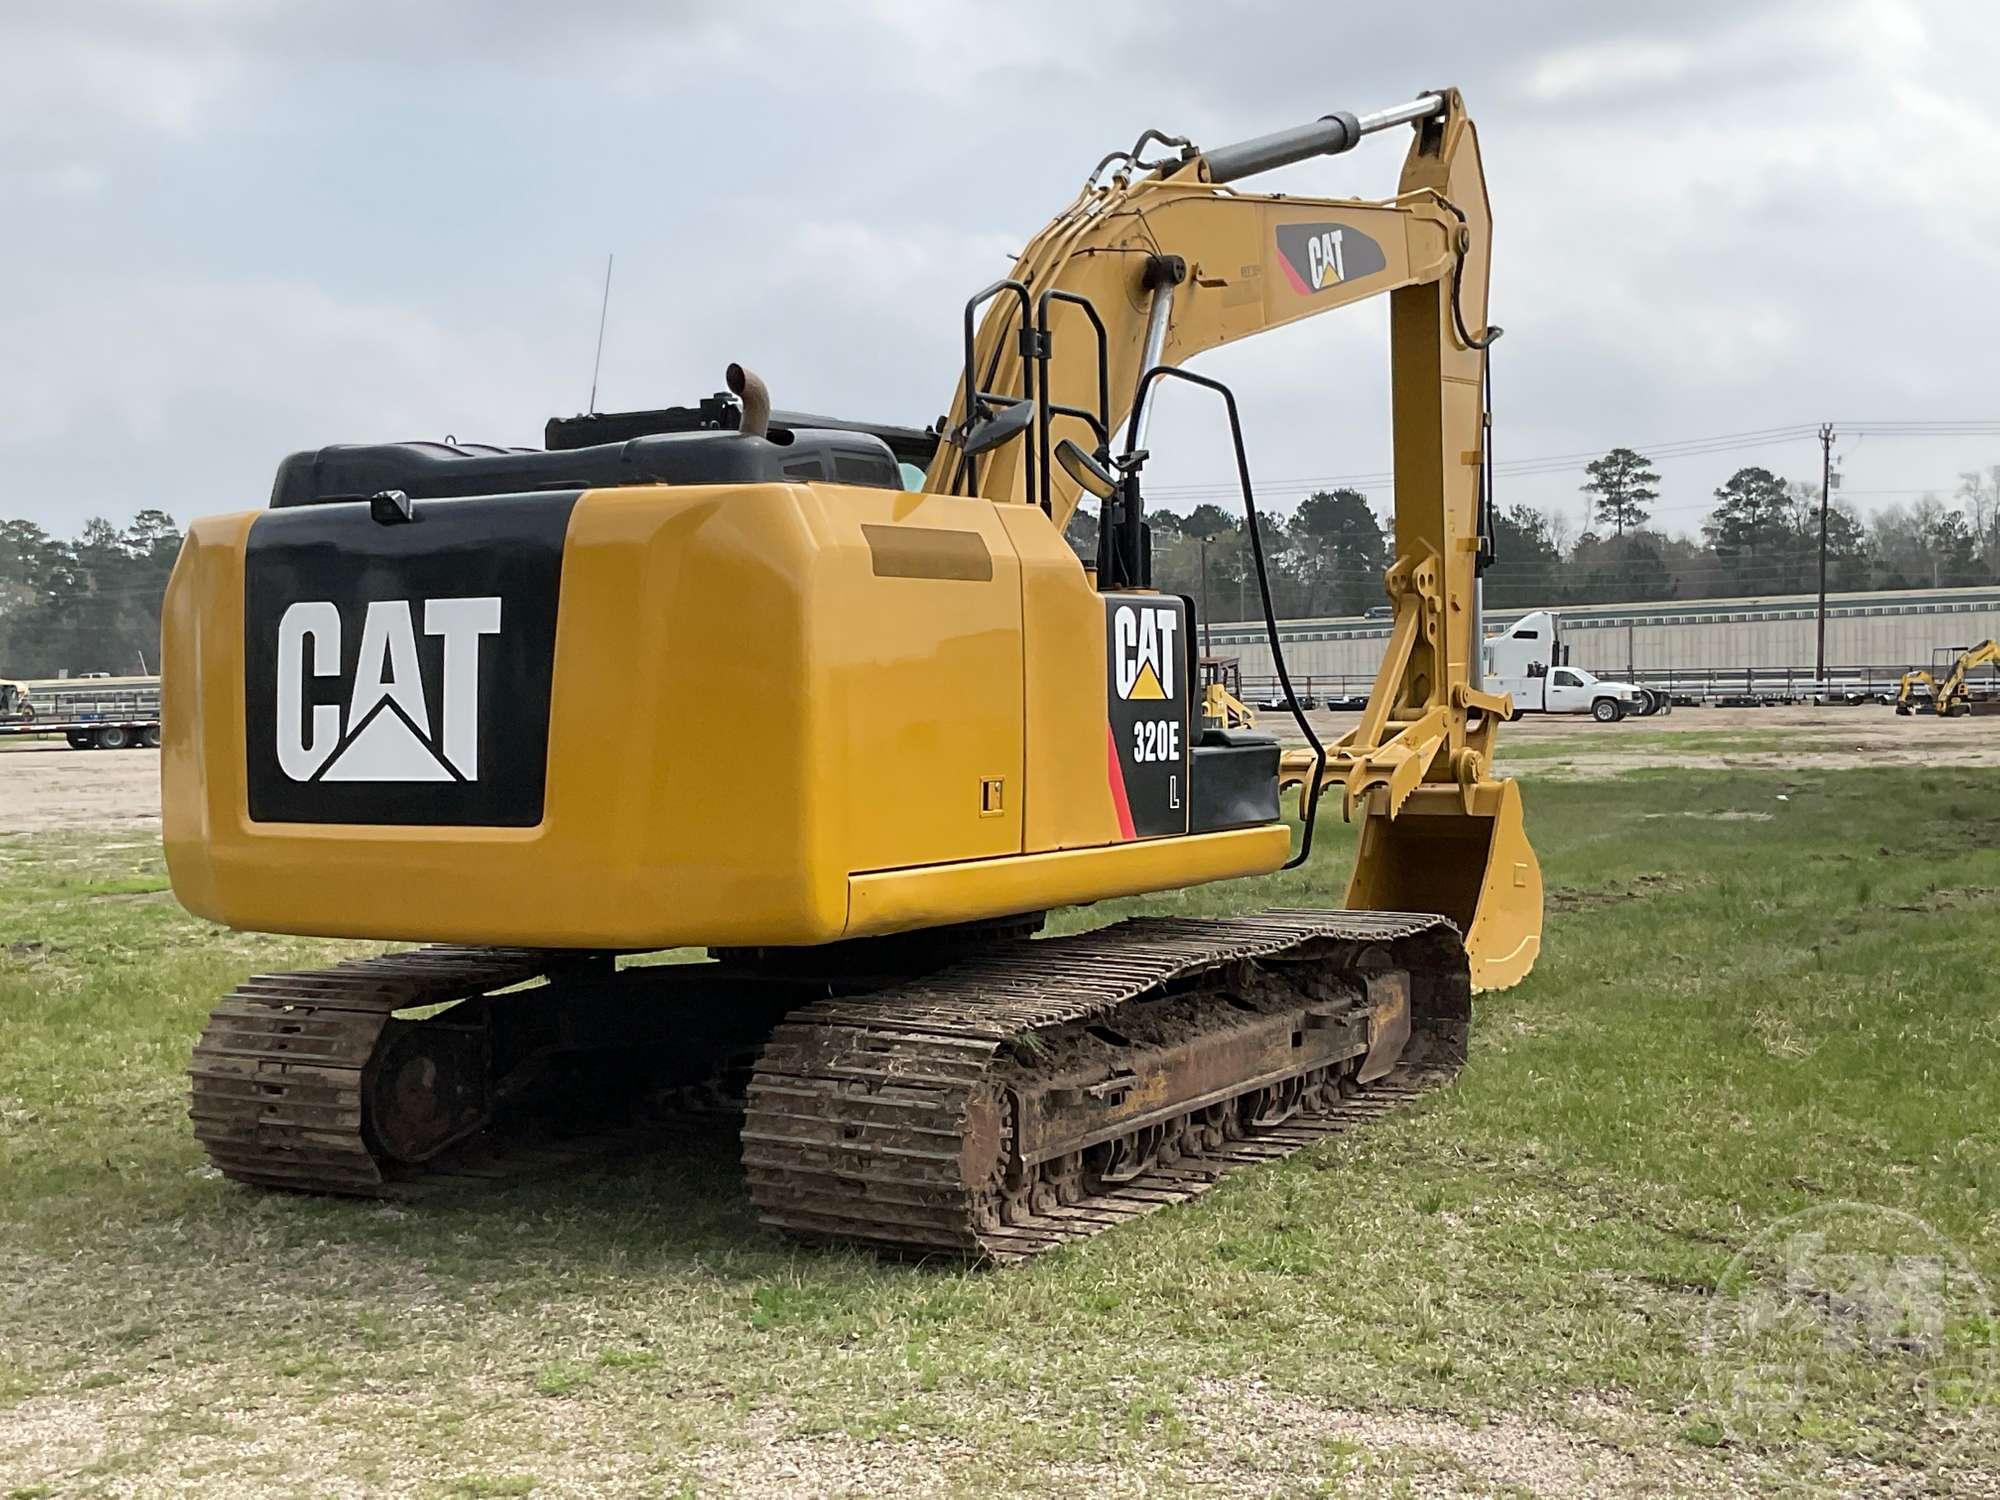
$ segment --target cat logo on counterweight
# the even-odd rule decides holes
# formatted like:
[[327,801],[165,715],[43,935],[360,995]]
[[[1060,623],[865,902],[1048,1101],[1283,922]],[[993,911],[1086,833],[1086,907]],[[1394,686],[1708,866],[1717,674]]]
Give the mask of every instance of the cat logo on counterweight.
[[[479,779],[480,638],[499,634],[503,604],[497,596],[419,600],[376,600],[366,605],[357,660],[344,711],[338,703],[307,704],[307,677],[337,677],[342,659],[342,614],[331,600],[300,601],[286,608],[278,624],[276,756],[283,775],[296,782],[465,782]],[[415,620],[420,609],[424,634],[442,640],[439,711],[434,715],[419,663]]]
[[1181,619],[1176,608],[1120,604],[1113,614],[1114,682],[1119,698],[1126,700],[1164,700],[1176,697],[1175,666],[1177,654],[1174,643]]

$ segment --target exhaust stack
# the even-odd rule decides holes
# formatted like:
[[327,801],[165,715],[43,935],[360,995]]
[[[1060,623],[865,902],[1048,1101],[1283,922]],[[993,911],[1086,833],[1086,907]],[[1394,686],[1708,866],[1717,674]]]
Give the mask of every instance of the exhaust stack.
[[733,362],[727,366],[725,379],[729,390],[743,403],[739,431],[744,435],[763,438],[768,432],[771,406],[768,389],[761,378],[741,365]]

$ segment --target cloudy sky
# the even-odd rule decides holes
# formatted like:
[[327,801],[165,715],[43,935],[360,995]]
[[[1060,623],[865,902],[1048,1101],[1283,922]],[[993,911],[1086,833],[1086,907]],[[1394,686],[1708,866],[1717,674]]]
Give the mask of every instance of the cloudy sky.
[[[1452,82],[1479,119],[1496,217],[1497,453],[1516,460],[1835,422],[1999,418],[2000,16],[1988,0],[1849,0],[1325,6],[1211,3],[730,5],[671,0],[404,0],[6,0],[0,37],[0,510],[59,530],[157,505],[180,517],[260,505],[284,453],[329,442],[441,437],[533,444],[544,419],[585,405],[605,253],[617,252],[600,405],[668,405],[712,391],[732,358],[761,370],[781,405],[921,424],[950,400],[961,302],[1070,196],[1091,162],[1151,124],[1213,145],[1347,107],[1362,112]],[[1380,303],[1212,353],[1200,367],[1237,384],[1264,498],[1288,506],[1315,483],[1388,467],[1386,318]],[[2000,462],[2000,439],[1870,438],[1842,442],[1844,493],[1863,509],[1953,486],[1961,469]],[[1697,527],[1716,483],[1745,462],[1816,480],[1818,444],[1796,439],[1663,461],[1662,525]],[[1230,474],[1208,410],[1163,409],[1151,477],[1187,502]],[[1402,141],[1376,139],[1350,155],[1258,179],[1257,188],[1373,197],[1394,191]],[[1508,479],[1501,496],[1581,513],[1573,465]]]

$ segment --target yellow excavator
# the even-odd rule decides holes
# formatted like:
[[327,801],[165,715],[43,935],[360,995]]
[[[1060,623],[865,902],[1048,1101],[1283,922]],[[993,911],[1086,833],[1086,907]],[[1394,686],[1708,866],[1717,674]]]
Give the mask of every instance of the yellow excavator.
[[[690,407],[553,420],[539,451],[424,443],[330,447],[286,459],[267,508],[197,521],[174,569],[165,607],[164,837],[175,893],[191,912],[240,929],[432,945],[244,983],[216,1007],[194,1051],[191,1117],[215,1166],[242,1183],[379,1195],[691,1097],[734,1092],[750,1194],[765,1223],[807,1238],[1007,1261],[1095,1232],[1391,1107],[1463,1061],[1473,989],[1516,983],[1538,954],[1543,895],[1515,784],[1492,775],[1492,739],[1510,704],[1480,686],[1479,572],[1490,553],[1486,313],[1491,222],[1474,126],[1452,89],[1365,116],[1345,112],[1217,150],[1152,131],[1103,160],[1010,272],[965,305],[961,381],[947,416],[929,431],[774,412],[761,380],[731,365],[730,394]],[[1358,729],[1323,748],[1276,661],[1299,733],[1323,762],[1297,829],[1280,815],[1278,742],[1203,715],[1194,603],[1153,589],[1143,483],[1162,385],[1204,392],[1231,436],[1269,623],[1259,515],[1233,394],[1182,365],[1208,348],[1379,295],[1390,298],[1396,541],[1389,648]],[[1216,919],[1144,918],[1067,936],[1035,937],[1050,909],[1280,871],[1310,857],[1323,779],[1362,825],[1345,906]],[[1395,128],[1411,136],[1398,192],[1384,201],[1255,195],[1242,181]],[[1082,502],[1101,506],[1095,560],[1079,559],[1064,530]],[[621,957],[670,947],[706,949],[705,963],[621,963]]]
[[1941,717],[1962,716],[1974,712],[1968,675],[1982,666],[2000,666],[2000,641],[1989,639],[1978,645],[1960,650],[1949,668],[1940,678],[1932,671],[1919,669],[1906,673],[1900,680],[1894,708],[1899,715],[1909,716],[1927,704],[1931,712]]

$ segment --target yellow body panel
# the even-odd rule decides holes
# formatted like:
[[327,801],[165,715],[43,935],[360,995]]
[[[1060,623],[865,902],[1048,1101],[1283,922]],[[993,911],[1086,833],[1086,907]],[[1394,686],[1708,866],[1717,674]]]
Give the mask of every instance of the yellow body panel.
[[[991,507],[1012,540],[1020,563],[1024,624],[1024,711],[1026,735],[1026,848],[1037,851],[1106,845],[1119,839],[1119,825],[1105,769],[1103,746],[1106,660],[1103,606],[1094,589],[1077,587],[1080,575],[1075,554],[1039,510],[1018,504]],[[1095,724],[1099,742],[1080,742],[1075,736]]]
[[1278,824],[1206,834],[1138,841],[1099,848],[1041,853],[1004,860],[858,875],[850,883],[854,922],[859,932],[894,932],[939,926],[963,920],[962,911],[990,906],[999,911],[1031,909],[1093,901],[1270,872],[1281,864],[1289,852],[1291,836],[1288,826]]
[[[1012,542],[994,507],[981,499],[851,488],[806,491],[815,520],[812,621],[805,633],[816,679],[804,691],[823,696],[838,727],[822,750],[840,757],[817,769],[827,787],[841,789],[829,806],[848,869],[888,869],[1021,853],[1021,803],[1023,757],[1021,584]],[[873,526],[874,546],[896,551],[888,566],[951,571],[968,550],[962,545],[929,560],[909,544],[914,537],[942,536],[957,544],[973,538],[985,550],[990,579],[877,574],[862,526]],[[981,808],[982,785],[993,778],[1001,782],[997,812]]]
[[[1121,843],[1107,782],[1103,601],[1042,513],[978,499],[818,484],[640,487],[587,492],[572,510],[562,559],[543,821],[523,828],[253,822],[245,791],[244,557],[254,513],[203,519],[190,529],[165,607],[164,836],[176,892],[192,911],[241,928],[384,939],[606,948],[814,943],[994,916],[1274,869],[1287,852],[1284,827]],[[1092,849],[1090,858],[1037,859],[1063,849]]]

